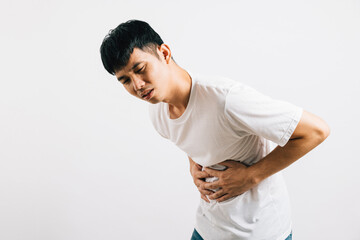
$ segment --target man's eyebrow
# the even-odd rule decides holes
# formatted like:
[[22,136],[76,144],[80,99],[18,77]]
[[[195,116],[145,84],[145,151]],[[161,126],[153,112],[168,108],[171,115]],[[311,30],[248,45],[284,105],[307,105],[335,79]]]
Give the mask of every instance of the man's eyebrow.
[[[139,62],[136,62],[131,69],[131,70],[135,69],[138,65],[142,63],[143,61]],[[119,76],[121,77],[117,78],[118,80],[119,81],[125,77],[123,76]]]

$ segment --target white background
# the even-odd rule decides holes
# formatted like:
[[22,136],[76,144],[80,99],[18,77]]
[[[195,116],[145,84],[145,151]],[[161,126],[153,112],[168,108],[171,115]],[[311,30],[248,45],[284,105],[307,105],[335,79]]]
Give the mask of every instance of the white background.
[[187,155],[169,141],[164,139],[153,129],[148,114],[148,103],[134,98],[102,66],[99,50],[102,40],[109,30],[130,19],[140,19],[148,22],[171,48],[174,58],[181,67],[192,72],[223,75],[245,83],[272,97],[291,102],[323,118],[331,127],[331,136],[314,150],[283,171],[289,190],[293,211],[293,227],[294,239],[301,240],[325,239],[330,240],[359,240],[360,196],[359,122],[360,60],[360,2],[355,0],[259,1],[78,1],[1,1],[0,15],[0,240],[24,240],[167,239],[178,240],[189,239],[192,232],[199,195],[190,175]]

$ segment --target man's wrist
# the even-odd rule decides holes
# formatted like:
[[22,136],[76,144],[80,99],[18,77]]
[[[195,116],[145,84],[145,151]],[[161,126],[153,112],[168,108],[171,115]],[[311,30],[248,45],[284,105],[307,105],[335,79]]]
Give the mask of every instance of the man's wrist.
[[254,164],[248,167],[249,172],[251,177],[251,181],[255,184],[259,184],[262,181],[267,177],[265,173],[262,169],[261,166],[262,168],[261,164],[257,163]]

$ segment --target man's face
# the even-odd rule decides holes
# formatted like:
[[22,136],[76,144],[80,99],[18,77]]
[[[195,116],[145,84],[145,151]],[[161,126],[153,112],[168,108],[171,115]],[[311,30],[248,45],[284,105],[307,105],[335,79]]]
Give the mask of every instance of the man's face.
[[129,93],[145,101],[148,101],[152,103],[156,103],[161,102],[164,98],[165,91],[167,88],[167,77],[169,73],[168,66],[167,62],[159,49],[165,46],[162,46],[157,49],[160,59],[154,55],[148,52],[143,51],[138,48],[134,48],[127,65],[123,68],[115,72],[115,75]]

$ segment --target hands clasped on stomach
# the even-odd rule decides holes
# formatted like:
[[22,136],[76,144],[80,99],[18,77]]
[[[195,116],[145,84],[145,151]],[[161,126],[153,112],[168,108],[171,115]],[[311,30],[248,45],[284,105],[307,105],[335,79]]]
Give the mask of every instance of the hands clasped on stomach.
[[202,199],[209,203],[209,199],[212,200],[216,200],[217,202],[221,202],[242,194],[257,185],[258,183],[256,180],[255,175],[251,168],[242,163],[238,161],[232,160],[227,160],[215,165],[211,168],[202,166],[196,163],[189,157],[190,163],[190,172],[193,178],[194,183],[197,187],[201,195]]

